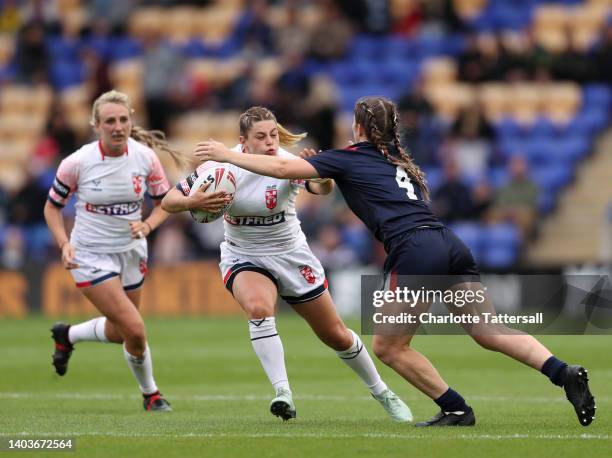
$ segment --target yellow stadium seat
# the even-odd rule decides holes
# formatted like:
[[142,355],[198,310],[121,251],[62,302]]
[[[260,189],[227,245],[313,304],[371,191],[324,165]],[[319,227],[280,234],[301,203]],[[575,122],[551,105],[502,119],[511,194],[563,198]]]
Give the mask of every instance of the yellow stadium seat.
[[185,6],[183,7],[175,7],[166,12],[163,17],[163,27],[165,35],[175,43],[185,43],[190,40],[194,34],[196,27],[195,20],[197,17],[198,9],[194,7]]
[[14,54],[15,44],[15,37],[9,34],[0,34],[0,65],[4,65],[10,61]]
[[458,15],[464,18],[471,18],[476,16],[480,14],[486,6],[488,2],[487,0],[453,0],[453,5]]
[[536,8],[533,20],[533,23],[536,30],[549,29],[560,29],[564,27],[568,20],[568,11],[564,6],[556,4],[543,4]]
[[477,95],[483,110],[486,119],[493,122],[500,119],[507,114],[510,94],[506,85],[501,83],[484,83],[478,89]]
[[219,43],[228,37],[232,30],[238,17],[239,12],[231,8],[221,7],[206,7],[198,10],[193,19],[194,29],[194,34],[200,37],[209,43]]
[[4,190],[11,192],[16,192],[21,188],[26,179],[25,167],[22,161],[8,158],[2,158],[2,152],[4,148],[2,143],[0,143],[0,181]]
[[456,80],[457,76],[457,62],[451,58],[440,57],[442,58],[436,58],[428,59],[424,64],[423,73],[423,77],[426,86],[442,84],[447,84]]
[[141,39],[150,34],[161,34],[165,28],[164,21],[166,17],[163,8],[151,7],[146,8],[139,8],[131,15],[128,21],[128,31],[131,36]]
[[566,33],[563,29],[543,29],[541,30],[536,30],[535,35],[535,41],[545,49],[550,52],[555,53],[559,53],[565,51],[568,46],[568,37]]
[[111,81],[115,84],[136,83],[141,83],[144,69],[143,62],[140,58],[131,59],[116,61],[111,67],[109,72]]

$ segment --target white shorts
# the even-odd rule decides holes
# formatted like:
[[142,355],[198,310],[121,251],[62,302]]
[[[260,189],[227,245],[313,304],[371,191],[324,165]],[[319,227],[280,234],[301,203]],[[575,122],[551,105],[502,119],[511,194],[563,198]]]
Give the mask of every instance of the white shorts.
[[119,275],[125,291],[139,288],[143,283],[147,270],[147,245],[144,239],[143,243],[131,250],[118,253],[98,253],[77,248],[75,256],[75,261],[80,267],[70,270],[78,288],[93,286],[106,280]]
[[221,257],[220,268],[224,283],[227,289],[233,294],[232,288],[235,277],[241,271],[252,271],[260,273],[271,279],[275,284],[281,297],[289,304],[303,303],[317,298],[325,292],[328,286],[324,271],[319,261],[312,253],[307,243],[290,252],[278,255],[256,256],[240,254],[233,251],[227,243],[223,242],[221,246]]

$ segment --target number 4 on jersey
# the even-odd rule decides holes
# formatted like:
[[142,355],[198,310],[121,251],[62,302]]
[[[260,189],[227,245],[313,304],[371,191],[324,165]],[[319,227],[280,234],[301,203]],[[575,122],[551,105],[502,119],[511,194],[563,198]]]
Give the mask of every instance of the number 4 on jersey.
[[408,198],[412,200],[418,200],[418,196],[416,195],[414,186],[405,168],[398,165],[397,168],[396,181],[399,187],[405,189]]

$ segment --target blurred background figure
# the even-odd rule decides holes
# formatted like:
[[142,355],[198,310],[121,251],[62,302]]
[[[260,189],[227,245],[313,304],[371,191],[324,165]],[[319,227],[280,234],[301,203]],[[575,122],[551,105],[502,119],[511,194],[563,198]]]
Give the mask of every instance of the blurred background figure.
[[538,197],[539,191],[538,186],[528,177],[528,164],[524,157],[520,155],[514,155],[510,161],[509,165],[510,179],[508,183],[500,188],[494,201],[491,210],[491,220],[497,221],[509,222],[515,224],[519,227],[524,238],[532,235],[534,227],[537,210]]

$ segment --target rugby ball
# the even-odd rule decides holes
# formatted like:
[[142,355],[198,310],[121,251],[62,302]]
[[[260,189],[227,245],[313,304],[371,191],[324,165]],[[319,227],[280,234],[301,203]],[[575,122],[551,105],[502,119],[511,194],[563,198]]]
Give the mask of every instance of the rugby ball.
[[195,179],[189,193],[190,196],[205,186],[210,183],[210,186],[205,190],[205,194],[211,194],[218,191],[223,191],[232,198],[219,212],[213,213],[202,210],[191,210],[190,213],[193,219],[199,223],[208,223],[217,220],[228,210],[232,203],[236,190],[236,181],[235,176],[230,167],[230,164],[225,164],[214,162],[208,162],[197,168],[193,175],[196,175]]

